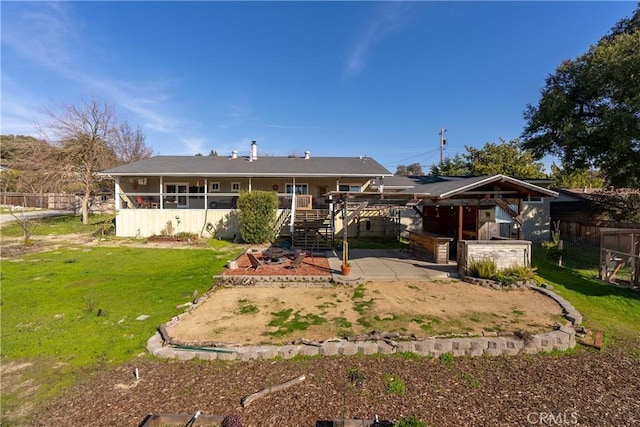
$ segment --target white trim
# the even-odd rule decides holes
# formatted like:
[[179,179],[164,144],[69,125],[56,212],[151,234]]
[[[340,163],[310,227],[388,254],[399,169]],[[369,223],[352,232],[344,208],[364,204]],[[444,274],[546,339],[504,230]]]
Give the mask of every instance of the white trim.
[[[188,208],[189,200],[188,194],[189,194],[189,182],[165,182],[164,185],[164,199],[168,199],[171,201],[175,202],[178,208]],[[169,193],[167,189],[168,186],[176,186],[176,192]],[[180,193],[180,187],[185,187],[185,193]],[[184,203],[180,203],[180,199],[184,198]]]
[[303,188],[302,187],[306,188],[306,192],[302,193],[295,193],[298,194],[303,194],[305,195],[310,194],[309,191],[309,187],[308,183],[297,183],[296,184],[295,179],[293,183],[285,183],[285,194],[293,194],[293,189],[297,189],[299,187]]
[[[354,183],[340,183],[338,186],[338,191],[349,192],[362,192],[362,187],[360,184]],[[341,190],[340,187],[346,187],[349,189],[345,190]],[[354,187],[357,187],[357,190],[354,191]]]
[[527,199],[523,199],[523,203],[532,204],[540,204],[544,203],[544,198],[539,196],[529,196]]

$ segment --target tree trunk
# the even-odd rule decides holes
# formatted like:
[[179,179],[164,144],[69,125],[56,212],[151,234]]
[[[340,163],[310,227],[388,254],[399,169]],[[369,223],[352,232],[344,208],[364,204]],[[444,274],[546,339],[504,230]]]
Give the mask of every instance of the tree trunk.
[[86,187],[85,190],[84,195],[82,201],[82,221],[83,225],[88,225],[89,223],[89,210],[90,188]]

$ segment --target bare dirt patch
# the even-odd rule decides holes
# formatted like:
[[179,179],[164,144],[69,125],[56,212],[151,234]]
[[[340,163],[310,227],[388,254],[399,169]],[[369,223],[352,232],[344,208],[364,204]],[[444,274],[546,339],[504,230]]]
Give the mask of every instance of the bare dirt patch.
[[169,331],[172,337],[184,342],[216,341],[246,345],[271,343],[278,344],[301,338],[318,341],[334,337],[368,332],[372,329],[399,332],[405,335],[413,334],[420,338],[439,335],[458,334],[481,335],[495,333],[510,333],[521,329],[533,333],[551,329],[554,323],[561,320],[561,309],[554,301],[531,290],[493,290],[456,281],[441,282],[390,282],[370,283],[357,288],[345,287],[317,288],[221,288],[212,293],[207,301],[189,313]]

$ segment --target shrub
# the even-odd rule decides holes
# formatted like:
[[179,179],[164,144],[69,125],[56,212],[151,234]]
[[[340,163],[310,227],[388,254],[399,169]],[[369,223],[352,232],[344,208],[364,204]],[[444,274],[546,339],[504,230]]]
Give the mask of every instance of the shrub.
[[535,273],[537,269],[536,267],[516,266],[518,265],[507,268],[500,273],[502,276],[516,280],[535,280]]
[[545,256],[549,259],[557,263],[565,254],[566,256],[566,250],[560,248],[559,242],[549,241],[542,241],[541,245],[545,252]]
[[553,224],[553,229],[551,232],[552,241],[543,241],[541,245],[545,252],[546,257],[554,262],[558,263],[561,258],[566,254],[566,250],[561,248],[560,231],[560,222],[556,220]]
[[263,243],[271,241],[275,235],[275,227],[278,204],[278,197],[276,192],[257,191],[247,192],[240,192],[237,204],[239,214],[240,228],[240,236],[243,241],[247,243]]
[[498,269],[497,265],[493,259],[489,258],[487,258],[480,260],[473,260],[469,263],[465,269],[465,271],[468,276],[480,278],[485,279],[494,279],[498,274]]
[[406,391],[406,387],[405,383],[403,379],[393,375],[389,374],[384,374],[384,380],[386,385],[387,393],[391,394],[403,395]]
[[363,383],[365,378],[364,374],[359,368],[355,367],[349,367],[351,368],[347,368],[347,375],[351,384],[355,385],[359,385]]
[[411,417],[399,419],[394,425],[396,426],[394,427],[427,427],[425,426],[427,425],[420,421],[416,418],[416,417],[412,416]]

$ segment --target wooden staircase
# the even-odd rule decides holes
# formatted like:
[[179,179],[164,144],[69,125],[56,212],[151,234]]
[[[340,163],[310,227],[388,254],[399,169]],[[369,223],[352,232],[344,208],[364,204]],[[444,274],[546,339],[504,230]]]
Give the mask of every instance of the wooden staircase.
[[306,210],[296,211],[295,215],[292,239],[292,246],[297,249],[308,251],[323,251],[332,249],[333,245],[333,237],[331,227],[330,210],[315,209],[313,210]]

